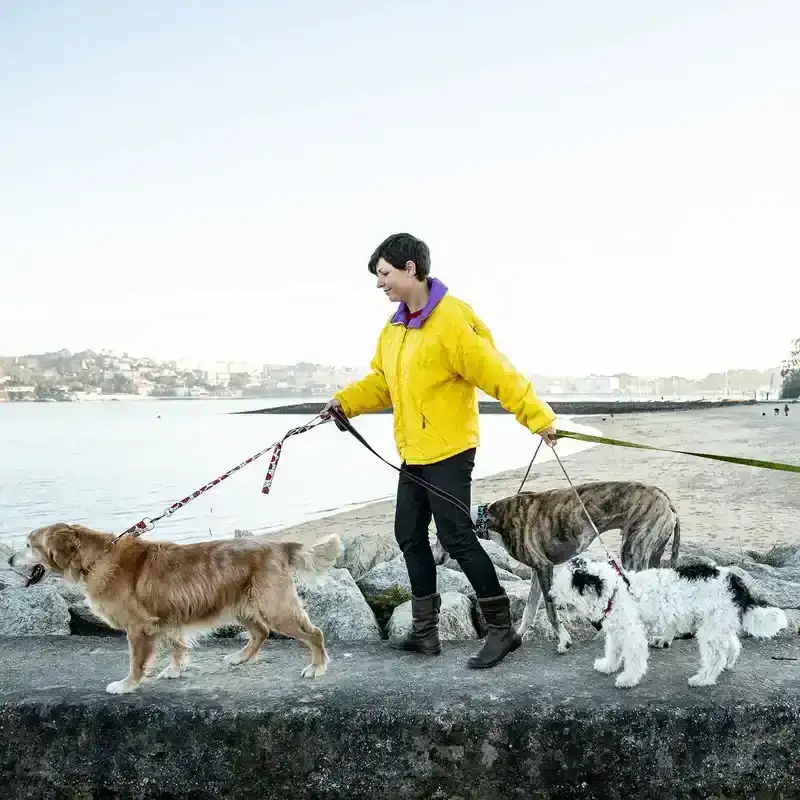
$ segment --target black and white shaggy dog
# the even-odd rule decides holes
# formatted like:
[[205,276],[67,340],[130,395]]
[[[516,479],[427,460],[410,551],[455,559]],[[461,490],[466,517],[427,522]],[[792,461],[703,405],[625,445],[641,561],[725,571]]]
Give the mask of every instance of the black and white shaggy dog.
[[555,578],[551,594],[556,607],[585,618],[605,631],[605,656],[595,661],[594,670],[611,675],[622,669],[615,682],[618,688],[638,685],[648,669],[648,637],[670,640],[678,633],[694,632],[699,646],[701,663],[698,672],[687,680],[690,686],[714,685],[722,671],[733,667],[742,648],[737,634],[742,631],[754,637],[771,638],[788,625],[784,611],[755,600],[740,577],[731,570],[710,565],[695,563],[673,569],[657,568],[625,573],[630,583],[629,589],[612,564],[575,558]]

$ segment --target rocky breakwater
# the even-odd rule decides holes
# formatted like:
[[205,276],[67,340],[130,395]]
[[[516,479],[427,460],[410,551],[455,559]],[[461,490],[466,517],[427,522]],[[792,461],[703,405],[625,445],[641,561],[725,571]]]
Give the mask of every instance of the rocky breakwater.
[[[313,584],[297,581],[298,590],[313,621],[320,627],[328,641],[375,641],[410,630],[410,586],[404,561],[390,530],[377,530],[343,535],[343,552],[335,567]],[[8,567],[9,548],[0,544],[0,637],[92,635],[120,635],[94,616],[81,590],[53,576],[31,589],[24,588],[22,578]],[[688,543],[683,544],[681,560],[703,560],[723,566],[736,566],[741,570],[755,596],[786,610],[791,624],[784,635],[794,635],[800,631],[800,545],[779,545],[766,552],[734,550]],[[473,590],[457,563],[449,559],[437,568],[439,588],[442,595],[441,638],[450,641],[478,639],[486,632]],[[531,570],[493,542],[480,542],[495,565],[502,584],[511,600],[512,619],[520,621],[528,595]],[[542,608],[528,637],[550,641],[554,635]],[[597,632],[582,620],[565,620],[575,641],[592,639]],[[246,636],[242,630],[234,626],[213,632],[216,637]],[[251,536],[248,531],[236,531],[236,536]]]
[[[404,560],[390,530],[343,535],[343,552],[335,567],[312,584],[296,578],[297,588],[312,620],[320,627],[328,641],[375,641],[408,631],[411,625],[410,586]],[[0,637],[89,635],[93,636],[122,635],[119,631],[112,630],[93,614],[81,590],[53,575],[40,584],[29,589],[24,588],[22,577],[7,567],[10,549],[0,544]],[[468,640],[481,638],[486,632],[474,591],[456,562],[450,560],[437,568],[439,588],[442,595],[441,636],[444,640]],[[500,547],[491,542],[483,542],[512,601],[512,611],[516,619],[521,618],[528,592],[531,569],[515,561]],[[216,638],[246,637],[246,633],[236,625],[214,631]],[[535,633],[550,636],[550,630],[543,616],[537,622]],[[236,530],[235,537],[250,537],[250,531]],[[574,635],[590,634],[581,623]]]

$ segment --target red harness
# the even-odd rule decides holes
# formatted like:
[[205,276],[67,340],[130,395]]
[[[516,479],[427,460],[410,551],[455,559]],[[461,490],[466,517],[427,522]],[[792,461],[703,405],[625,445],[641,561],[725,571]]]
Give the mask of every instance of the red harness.
[[617,592],[616,588],[610,597],[606,607],[600,619],[597,623],[592,623],[597,630],[601,630],[603,621],[609,616],[613,608],[613,602]]
[[607,618],[611,612],[613,607],[613,600],[616,594],[616,589],[615,589],[608,601],[606,608],[603,614],[602,619]]

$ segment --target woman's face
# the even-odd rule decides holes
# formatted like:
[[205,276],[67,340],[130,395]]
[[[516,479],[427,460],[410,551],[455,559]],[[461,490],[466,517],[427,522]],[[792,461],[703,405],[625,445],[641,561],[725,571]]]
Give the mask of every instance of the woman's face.
[[416,277],[416,267],[414,262],[408,261],[404,269],[397,269],[381,258],[376,265],[377,281],[377,288],[383,291],[389,300],[393,302],[407,302],[414,284],[418,284]]

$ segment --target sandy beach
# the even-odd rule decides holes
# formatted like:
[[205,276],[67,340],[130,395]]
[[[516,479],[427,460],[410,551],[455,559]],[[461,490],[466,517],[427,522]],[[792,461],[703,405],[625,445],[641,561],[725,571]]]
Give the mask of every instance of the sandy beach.
[[[800,517],[800,474],[764,470],[684,456],[602,446],[597,446],[563,460],[574,483],[602,480],[634,480],[658,485],[671,496],[681,517],[682,541],[764,551],[777,542],[797,542]],[[760,404],[747,407],[666,413],[646,413],[623,416],[603,422],[598,418],[575,419],[599,428],[604,435],[653,445],[800,464],[800,405],[790,405],[789,416],[774,417],[773,404]],[[336,530],[340,535],[393,529],[394,503],[385,501],[285,529],[280,535],[312,536]],[[515,468],[474,482],[473,503],[486,502],[515,493],[526,470]],[[565,486],[565,480],[556,462],[533,468],[524,488],[531,491]],[[607,546],[618,553],[619,535],[614,532],[604,538]],[[376,461],[376,469],[389,469]]]

